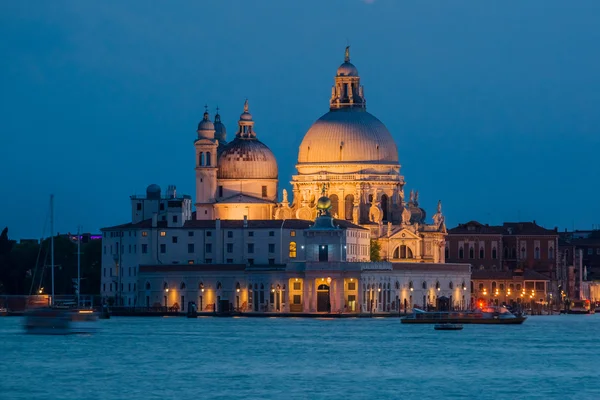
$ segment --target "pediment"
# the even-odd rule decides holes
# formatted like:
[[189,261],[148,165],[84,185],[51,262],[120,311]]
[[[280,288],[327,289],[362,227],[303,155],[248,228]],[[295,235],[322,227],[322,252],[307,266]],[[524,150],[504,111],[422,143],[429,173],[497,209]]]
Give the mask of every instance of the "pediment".
[[420,239],[420,237],[414,233],[407,229],[401,229],[401,230],[397,232],[390,236],[390,239],[411,240],[409,239]]

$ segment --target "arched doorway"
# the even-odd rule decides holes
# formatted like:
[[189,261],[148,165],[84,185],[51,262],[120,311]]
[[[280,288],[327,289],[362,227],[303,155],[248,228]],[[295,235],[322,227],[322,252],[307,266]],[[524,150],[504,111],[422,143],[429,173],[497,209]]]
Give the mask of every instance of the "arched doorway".
[[354,197],[351,193],[345,197],[345,219],[348,220],[352,220],[353,218],[353,209]]
[[320,284],[317,289],[317,312],[330,312],[330,287],[326,284]]

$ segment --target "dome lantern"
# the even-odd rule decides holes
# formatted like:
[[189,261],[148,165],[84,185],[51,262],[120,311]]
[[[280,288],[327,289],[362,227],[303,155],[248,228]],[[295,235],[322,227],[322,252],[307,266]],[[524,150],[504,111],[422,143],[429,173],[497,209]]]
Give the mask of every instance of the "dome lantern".
[[205,111],[203,116],[203,120],[198,124],[198,130],[197,128],[198,137],[204,139],[214,139],[215,127],[213,123],[210,119],[208,111],[208,107],[209,106],[205,105]]
[[330,111],[349,108],[366,110],[366,101],[364,98],[364,93],[363,88],[360,84],[360,79],[357,68],[350,62],[349,46],[346,46],[344,63],[337,69],[334,86],[332,88],[332,94],[330,100]]

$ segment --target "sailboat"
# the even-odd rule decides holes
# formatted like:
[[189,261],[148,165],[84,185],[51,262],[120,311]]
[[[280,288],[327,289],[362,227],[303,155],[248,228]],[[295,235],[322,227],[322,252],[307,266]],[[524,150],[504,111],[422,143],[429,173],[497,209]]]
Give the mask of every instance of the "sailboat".
[[31,334],[55,334],[60,335],[82,333],[92,333],[96,331],[97,327],[95,323],[98,319],[97,313],[91,309],[81,309],[79,300],[80,264],[79,260],[80,254],[79,248],[80,237],[78,232],[78,259],[77,298],[77,308],[68,308],[57,305],[55,299],[54,276],[54,196],[50,195],[51,257],[51,295],[49,307],[36,308],[29,310],[25,313],[24,324],[25,332]]

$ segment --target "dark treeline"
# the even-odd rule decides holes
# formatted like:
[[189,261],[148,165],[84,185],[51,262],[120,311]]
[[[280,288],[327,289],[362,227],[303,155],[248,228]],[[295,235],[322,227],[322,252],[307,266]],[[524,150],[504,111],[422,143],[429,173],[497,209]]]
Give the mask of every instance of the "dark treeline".
[[[41,287],[45,295],[51,293],[51,254],[50,237],[39,243],[26,242],[17,244],[15,240],[10,240],[7,227],[0,235],[0,294],[17,295],[23,295],[36,294]],[[77,244],[64,236],[56,236],[54,240],[55,288],[55,295],[75,294],[75,288],[72,279],[77,278]],[[81,294],[98,294],[100,285],[101,240],[92,240],[87,243],[81,243]]]

